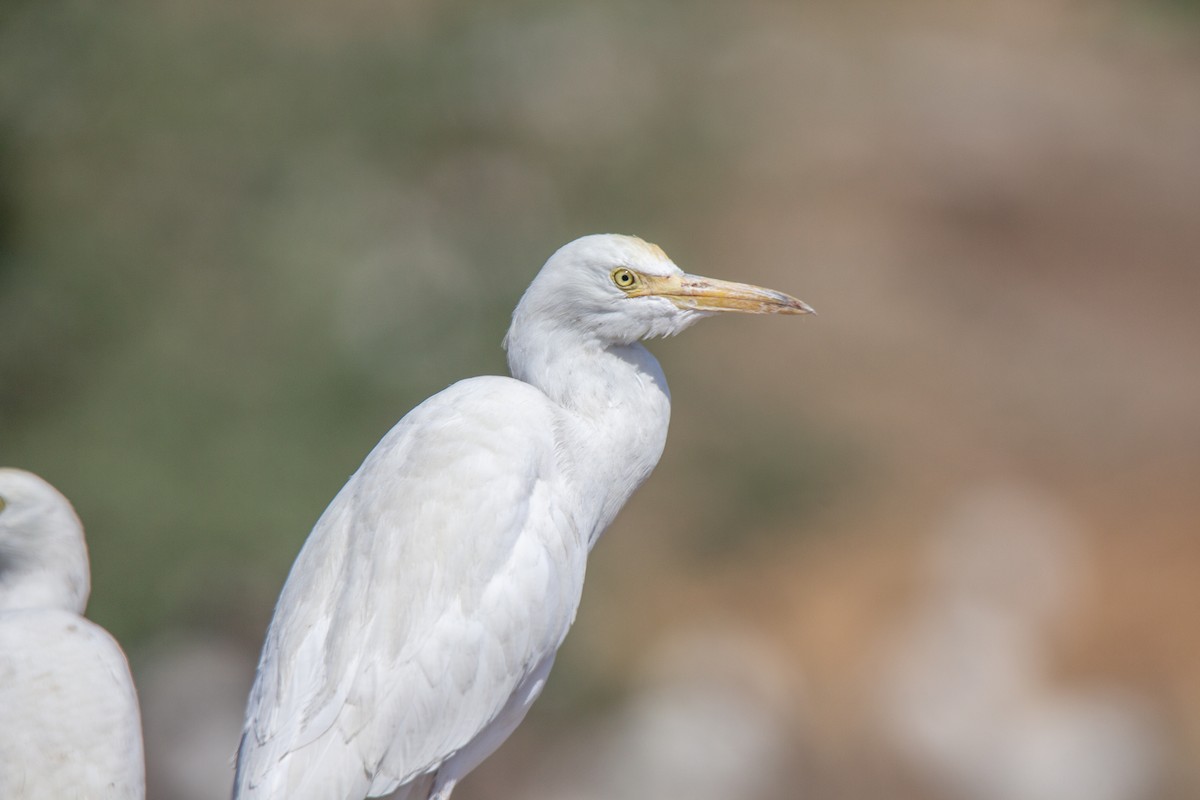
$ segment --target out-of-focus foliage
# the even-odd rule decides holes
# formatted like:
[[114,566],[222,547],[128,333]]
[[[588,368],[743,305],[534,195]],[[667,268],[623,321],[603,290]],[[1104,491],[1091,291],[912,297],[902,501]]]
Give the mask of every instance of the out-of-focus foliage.
[[372,445],[413,404],[462,376],[502,372],[506,318],[535,270],[556,246],[585,232],[620,231],[655,239],[687,270],[779,287],[811,302],[821,315],[805,320],[711,320],[676,341],[654,343],[675,392],[671,438],[660,468],[595,552],[582,613],[543,699],[515,739],[458,790],[457,798],[682,796],[1069,799],[1193,798],[1200,787],[1200,636],[1196,636],[1200,373],[1196,368],[1200,182],[1200,44],[1193,1],[1046,2],[1037,0],[689,4],[674,2],[485,2],[44,0],[0,5],[0,463],[38,471],[73,500],[88,532],[95,581],[90,613],[127,645],[142,690],[154,797],[219,797],[249,670],[284,575],[313,521]]

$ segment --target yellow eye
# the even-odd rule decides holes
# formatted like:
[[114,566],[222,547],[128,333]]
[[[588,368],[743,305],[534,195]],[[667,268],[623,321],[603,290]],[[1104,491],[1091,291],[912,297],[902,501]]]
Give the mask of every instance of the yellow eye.
[[611,277],[616,286],[622,289],[630,289],[636,286],[638,282],[637,276],[630,270],[626,268],[618,268],[612,272]]
[[3,497],[0,497],[0,511],[4,510],[6,506],[6,503]]

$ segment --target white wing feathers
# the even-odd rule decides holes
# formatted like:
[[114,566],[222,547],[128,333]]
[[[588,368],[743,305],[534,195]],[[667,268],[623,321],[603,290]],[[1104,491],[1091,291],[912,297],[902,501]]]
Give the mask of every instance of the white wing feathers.
[[360,797],[385,793],[432,772],[496,723],[509,700],[556,650],[574,617],[582,585],[586,546],[563,502],[567,494],[556,455],[553,407],[537,389],[507,378],[478,378],[460,382],[417,407],[386,435],[321,516],[289,575],[267,638],[250,704],[238,763],[237,796],[244,798]]

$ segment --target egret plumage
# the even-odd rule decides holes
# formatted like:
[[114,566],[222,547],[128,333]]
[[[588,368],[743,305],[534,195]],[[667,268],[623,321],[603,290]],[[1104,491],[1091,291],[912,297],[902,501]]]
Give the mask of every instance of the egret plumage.
[[270,624],[250,698],[237,762],[234,797],[243,800],[361,800],[366,797],[447,800],[458,782],[511,735],[539,694],[579,605],[588,551],[656,464],[665,444],[670,406],[667,384],[658,363],[639,341],[678,333],[705,316],[724,311],[797,314],[812,312],[806,304],[780,292],[684,274],[659,248],[634,237],[594,234],[564,245],[548,260],[520,299],[504,342],[512,377],[479,377],[458,382],[417,406],[382,439],[322,514],[292,567]]
[[93,798],[97,800],[141,800],[144,796],[144,768],[141,726],[136,694],[125,655],[111,634],[82,616],[90,590],[89,564],[82,526],[67,499],[40,477],[20,469],[0,468],[0,797],[28,800],[59,800],[63,798]]

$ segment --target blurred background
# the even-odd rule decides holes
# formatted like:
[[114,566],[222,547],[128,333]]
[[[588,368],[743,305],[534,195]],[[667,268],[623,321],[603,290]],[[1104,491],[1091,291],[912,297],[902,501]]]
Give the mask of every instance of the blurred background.
[[713,319],[676,340],[652,343],[675,393],[671,436],[661,465],[594,552],[582,609],[546,691],[524,727],[456,791],[456,800],[621,798],[1121,800],[1200,797],[1200,44],[1200,4],[1183,0],[851,0],[803,3],[557,2],[121,0],[105,3],[11,0],[0,6],[0,463],[37,471],[72,499],[88,531],[94,581],[90,613],[126,646],[142,696],[151,798],[187,800],[225,797],[243,706],[263,634],[288,568],[317,516],[380,436],[415,403],[461,377],[505,371],[501,341],[511,309],[544,259],[561,244],[586,232],[631,232],[658,243],[687,271],[778,287],[815,305],[815,319]]

